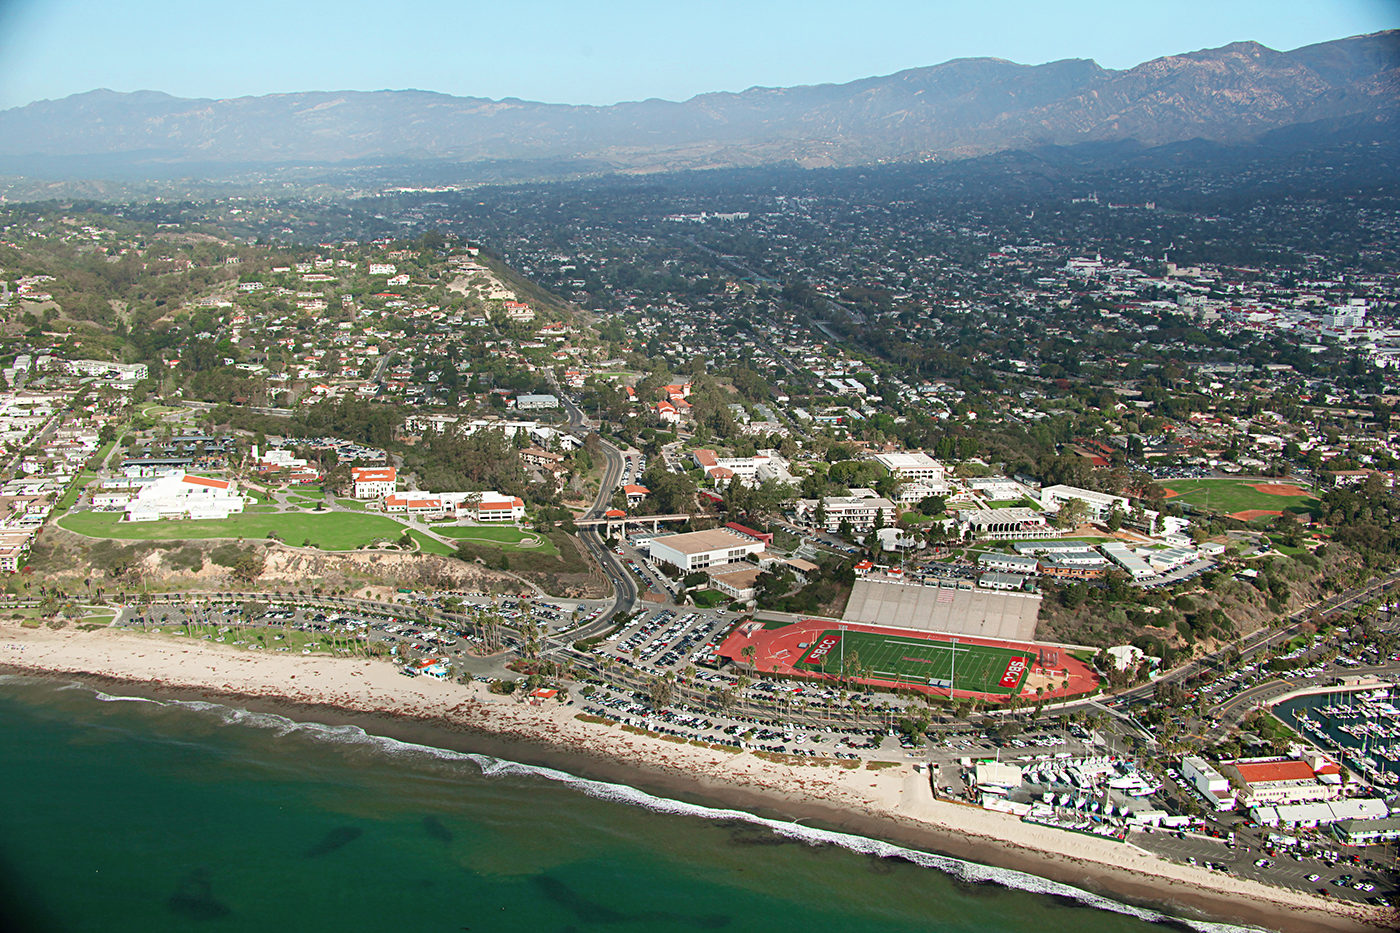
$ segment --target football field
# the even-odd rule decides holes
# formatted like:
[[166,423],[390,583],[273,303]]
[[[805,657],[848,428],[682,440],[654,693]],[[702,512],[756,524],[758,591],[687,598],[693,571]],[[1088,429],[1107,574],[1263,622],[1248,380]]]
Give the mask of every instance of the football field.
[[1018,692],[1033,659],[1030,652],[998,647],[857,631],[827,629],[811,643],[793,666],[795,670],[839,675],[845,662],[850,676],[862,676],[867,669],[873,678],[891,680],[913,686],[932,686],[986,694],[1011,695]]

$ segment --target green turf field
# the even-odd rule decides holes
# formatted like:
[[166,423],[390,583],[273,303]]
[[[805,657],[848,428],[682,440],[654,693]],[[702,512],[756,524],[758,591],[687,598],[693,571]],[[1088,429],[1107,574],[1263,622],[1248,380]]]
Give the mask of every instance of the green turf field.
[[289,545],[299,546],[308,539],[323,550],[352,550],[371,543],[378,538],[397,539],[404,531],[404,525],[385,517],[333,512],[314,513],[236,514],[225,520],[190,520],[128,523],[119,521],[120,513],[83,511],[69,514],[59,520],[59,525],[67,530],[92,537],[134,540],[163,540],[229,538],[265,538],[269,531],[275,532]]
[[[1023,652],[1005,648],[908,638],[869,632],[827,630],[814,640],[794,668],[800,671],[818,671],[834,674],[840,673],[843,655],[848,662],[858,654],[861,669],[870,669],[872,677],[922,686],[929,685],[947,687],[950,678],[955,678],[954,689],[996,695],[1009,695],[1018,691],[1025,678],[1030,660]],[[1014,658],[1027,659],[1021,670],[1008,672],[1008,667]],[[814,653],[822,654],[815,664],[809,662]]]
[[[1318,504],[1318,500],[1312,497],[1271,495],[1254,489],[1251,484],[1264,481],[1245,481],[1229,479],[1174,479],[1161,481],[1160,485],[1179,494],[1166,501],[1177,500],[1214,511],[1229,514],[1248,510],[1307,511]],[[1272,482],[1293,484],[1287,477]]]
[[434,533],[475,545],[501,549],[530,550],[549,555],[557,554],[558,550],[552,542],[537,532],[512,526],[478,526],[437,525],[433,527]]

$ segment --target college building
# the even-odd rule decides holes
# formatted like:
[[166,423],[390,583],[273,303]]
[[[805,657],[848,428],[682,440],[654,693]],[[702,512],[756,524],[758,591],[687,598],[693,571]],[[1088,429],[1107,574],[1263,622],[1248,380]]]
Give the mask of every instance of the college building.
[[[810,526],[820,525],[825,530],[834,534],[845,521],[857,532],[864,533],[874,527],[877,515],[882,516],[882,525],[893,526],[896,518],[896,506],[890,499],[875,496],[871,490],[863,490],[870,495],[854,495],[847,497],[826,497],[820,500],[799,498],[795,512],[799,521]],[[825,510],[825,522],[817,522],[818,510]]]
[[728,530],[716,529],[653,538],[650,544],[650,559],[654,562],[668,563],[686,572],[705,569],[713,565],[740,562],[751,554],[762,554],[765,550],[764,543]]
[[232,481],[187,474],[169,474],[145,485],[125,504],[125,520],[132,522],[156,521],[163,518],[182,519],[226,519],[231,514],[244,511],[244,499]]
[[395,492],[397,481],[396,467],[352,467],[351,472],[354,499],[379,499]]
[[888,453],[876,454],[871,458],[885,467],[890,474],[911,483],[920,483],[940,492],[947,492],[946,471],[942,463],[922,452],[911,453]]

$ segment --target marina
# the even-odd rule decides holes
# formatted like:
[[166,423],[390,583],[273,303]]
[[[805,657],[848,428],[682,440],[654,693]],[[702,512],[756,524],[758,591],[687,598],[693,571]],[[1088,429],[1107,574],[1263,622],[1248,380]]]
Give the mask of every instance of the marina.
[[1394,787],[1400,783],[1400,712],[1392,686],[1381,685],[1367,688],[1349,688],[1340,691],[1294,697],[1274,708],[1275,714],[1311,741],[1341,756],[1344,764],[1366,780],[1379,786]]

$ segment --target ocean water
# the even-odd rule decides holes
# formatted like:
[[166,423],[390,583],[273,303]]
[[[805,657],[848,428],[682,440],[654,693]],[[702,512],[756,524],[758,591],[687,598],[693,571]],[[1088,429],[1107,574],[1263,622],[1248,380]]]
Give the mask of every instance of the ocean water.
[[[100,931],[474,931],[727,931],[883,933],[906,931],[1080,933],[1160,929],[1167,918],[1030,876],[905,849],[870,840],[652,796],[637,790],[482,755],[448,751],[372,736],[353,726],[331,727],[218,705],[116,696],[71,683],[0,675],[0,925],[7,930]],[[1196,929],[1239,929],[1191,922]]]

